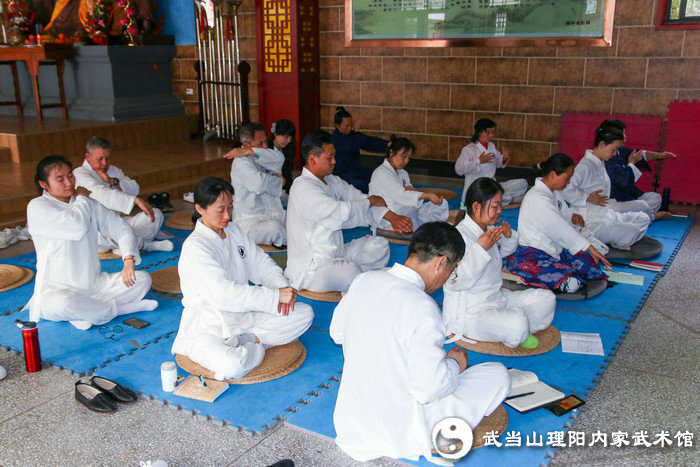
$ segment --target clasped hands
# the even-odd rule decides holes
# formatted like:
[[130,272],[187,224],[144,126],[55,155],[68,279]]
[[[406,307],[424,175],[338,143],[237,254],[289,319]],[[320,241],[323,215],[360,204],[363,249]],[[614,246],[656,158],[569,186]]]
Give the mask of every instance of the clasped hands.
[[505,220],[500,225],[491,229],[487,229],[479,238],[477,242],[486,252],[491,248],[503,237],[510,238],[512,234],[512,229],[509,224]]

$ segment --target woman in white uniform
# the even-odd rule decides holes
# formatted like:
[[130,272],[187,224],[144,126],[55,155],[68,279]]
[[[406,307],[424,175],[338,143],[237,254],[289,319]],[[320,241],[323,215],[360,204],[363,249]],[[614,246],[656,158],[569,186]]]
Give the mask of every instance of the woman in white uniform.
[[627,248],[642,238],[645,234],[650,222],[650,217],[642,212],[615,212],[609,205],[611,186],[610,179],[605,169],[605,162],[613,157],[624,142],[624,135],[619,129],[608,127],[599,127],[596,131],[593,150],[586,150],[585,156],[577,165],[569,185],[562,192],[563,199],[568,202],[575,211],[581,214],[587,227],[599,240],[616,248]]
[[574,162],[567,154],[557,153],[539,165],[542,175],[524,197],[518,219],[519,244],[514,253],[507,259],[506,266],[509,271],[517,275],[528,284],[565,293],[575,292],[589,279],[607,279],[606,275],[599,267],[600,261],[608,268],[612,266],[595,247],[596,239],[584,236],[585,223],[582,217],[574,212],[561,198],[559,192],[567,186],[574,172]]
[[[446,221],[449,215],[449,208],[446,200],[433,193],[425,193],[418,191],[412,186],[408,173],[404,169],[415,152],[415,146],[409,139],[392,135],[387,153],[387,157],[381,165],[374,170],[369,185],[369,193],[383,198],[386,202],[389,209],[396,213],[410,218],[413,223],[414,230],[424,223],[434,221]],[[379,226],[384,229],[392,229],[391,224],[383,218]]]
[[178,267],[184,307],[179,329],[171,352],[184,355],[214,373],[216,379],[223,380],[242,377],[262,362],[266,348],[285,344],[294,341],[310,327],[314,313],[309,305],[296,302],[297,291],[291,287],[277,264],[265,253],[232,221],[233,188],[223,180],[209,176],[197,184],[194,194],[196,224],[194,232],[184,242]]
[[[492,141],[495,136],[496,123],[492,120],[487,118],[483,118],[478,120],[474,126],[474,132],[470,144],[464,147],[455,165],[456,174],[465,176],[465,180],[462,197],[462,202],[464,203],[466,192],[474,180],[481,177],[495,178],[496,169],[505,167],[509,160],[510,152],[508,148],[504,148],[500,153]],[[504,189],[503,206],[521,201],[528,188],[526,179],[514,179],[501,183]]]
[[[30,201],[27,208],[27,225],[36,249],[37,261],[37,272],[34,293],[26,308],[30,309],[30,321],[37,321],[42,318],[53,321],[69,321],[77,328],[83,330],[109,322],[116,316],[142,311],[154,310],[157,306],[156,300],[143,300],[151,285],[150,275],[144,271],[135,271],[135,266],[141,262],[133,229],[116,213],[90,198],[90,191],[82,187],[75,187],[71,163],[62,156],[47,156],[38,163],[35,180],[40,196]],[[98,255],[98,234],[114,239],[122,253],[124,265],[121,273],[109,274],[101,271]]]
[[467,216],[456,226],[466,243],[466,251],[456,270],[455,277],[446,282],[444,289],[443,319],[448,333],[480,341],[501,342],[510,347],[536,348],[539,343],[534,333],[548,327],[554,316],[556,301],[552,291],[541,289],[533,289],[522,291],[512,291],[501,289],[503,259],[514,252],[518,244],[519,234],[504,221],[499,227],[494,227],[500,220],[503,189],[497,181],[484,177],[474,181],[466,193]]

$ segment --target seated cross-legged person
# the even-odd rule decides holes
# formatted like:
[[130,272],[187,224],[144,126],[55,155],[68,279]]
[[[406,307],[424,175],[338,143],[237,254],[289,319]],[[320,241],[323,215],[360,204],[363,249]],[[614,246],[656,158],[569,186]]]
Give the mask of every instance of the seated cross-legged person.
[[223,180],[208,176],[197,184],[194,194],[197,221],[194,231],[184,242],[178,268],[184,308],[178,332],[171,352],[186,356],[196,363],[213,372],[217,380],[241,378],[262,362],[266,348],[285,344],[294,341],[309,328],[313,319],[313,312],[310,305],[296,302],[297,291],[290,286],[279,266],[265,253],[232,220],[233,188]]
[[431,434],[436,424],[447,417],[460,417],[473,428],[500,406],[510,389],[510,378],[505,367],[499,363],[485,363],[468,367],[467,350],[456,346],[446,353],[444,347],[445,328],[437,304],[428,294],[440,288],[454,270],[466,250],[459,231],[446,222],[430,222],[417,229],[408,248],[408,258],[404,265],[397,263],[388,270],[367,272],[357,277],[334,311],[330,327],[330,337],[343,347],[344,365],[334,415],[336,442],[341,449],[360,462],[384,456],[416,459],[422,455],[431,460]]
[[[267,148],[267,137],[265,128],[262,124],[253,122],[243,126],[240,131],[240,137],[243,147],[234,149],[223,156],[227,158],[232,158],[231,179],[234,190],[234,204],[233,219],[255,243],[279,246],[286,245],[285,212],[281,202],[284,179],[281,173],[285,158],[279,147]],[[292,138],[286,138],[287,145]]]
[[[411,184],[408,173],[404,170],[415,150],[415,146],[409,139],[392,135],[387,157],[381,165],[374,170],[369,185],[370,194],[382,197],[386,202],[389,209],[396,213],[410,218],[415,229],[424,223],[432,221],[446,221],[449,215],[449,208],[446,200],[434,193],[424,193],[415,189]],[[391,229],[390,223],[383,219],[379,227],[386,229]]]
[[[640,150],[635,150],[622,146],[614,156],[605,162],[605,168],[611,182],[610,193],[610,207],[617,212],[641,211],[648,215],[651,221],[670,218],[671,214],[667,211],[659,211],[662,201],[661,195],[656,192],[644,192],[635,185],[637,181],[642,175],[642,171],[652,171],[648,161],[670,158],[676,158],[676,155],[667,151],[659,152]],[[622,131],[626,143],[626,126],[624,122],[614,119],[609,119],[602,122],[600,126],[616,128]]]
[[[128,216],[124,219],[133,229],[138,242],[138,248],[148,251],[172,251],[175,245],[169,240],[155,241],[163,223],[163,215],[160,210],[152,207],[144,200],[138,197],[140,188],[137,182],[125,175],[123,171],[111,164],[111,154],[112,146],[110,142],[104,138],[95,135],[87,141],[85,159],[84,163],[73,171],[77,185],[84,187],[91,192],[90,197],[96,200],[109,209]],[[113,239],[99,235],[100,251],[107,251],[117,248],[117,242]],[[143,212],[128,217],[135,205]]]
[[608,205],[611,189],[610,179],[606,172],[604,163],[615,155],[619,147],[623,144],[624,136],[620,130],[613,128],[603,128],[599,127],[596,131],[594,149],[586,151],[584,158],[577,164],[569,184],[562,192],[562,198],[569,203],[574,210],[582,216],[588,229],[601,241],[616,248],[627,248],[642,238],[645,234],[650,222],[650,217],[641,212],[616,212]]
[[[466,192],[473,181],[481,177],[495,178],[496,169],[505,167],[509,161],[510,151],[504,147],[500,153],[493,142],[495,135],[496,124],[492,119],[483,118],[478,120],[474,126],[474,133],[469,144],[463,148],[455,164],[455,170],[458,175],[464,175],[465,179],[462,197],[463,203]],[[527,181],[523,179],[506,180],[502,185],[505,191],[503,197],[503,206],[521,201],[528,187]]]
[[466,243],[466,251],[456,270],[456,276],[444,285],[444,295],[443,319],[448,333],[480,341],[501,342],[509,347],[536,348],[539,340],[532,334],[548,327],[554,316],[556,302],[554,294],[550,290],[534,289],[522,291],[511,291],[502,289],[502,269],[503,259],[513,253],[518,245],[519,234],[505,221],[498,227],[493,227],[500,219],[503,189],[498,182],[489,178],[479,178],[472,183],[466,193],[467,216],[456,226]]
[[609,268],[610,264],[594,245],[599,242],[589,234],[584,236],[585,222],[581,216],[575,213],[560,196],[559,192],[567,186],[574,172],[574,162],[568,155],[558,152],[539,165],[542,177],[536,179],[535,185],[528,191],[523,200],[518,219],[519,244],[514,253],[507,259],[506,266],[509,271],[519,276],[528,284],[568,293],[576,292],[588,279],[603,279],[607,277],[599,266],[599,261]]
[[[36,249],[37,261],[37,272],[34,293],[26,308],[30,310],[30,320],[70,321],[75,327],[82,330],[109,322],[116,316],[141,311],[154,310],[157,306],[156,300],[143,300],[151,285],[151,277],[146,271],[135,271],[135,265],[141,262],[133,229],[117,214],[89,197],[90,192],[82,186],[76,188],[70,161],[61,156],[47,156],[38,163],[35,181],[41,195],[29,202],[27,209],[27,225]],[[124,266],[121,273],[109,274],[101,271],[98,255],[98,237],[100,233],[107,238],[113,239],[123,255]]]
[[307,135],[302,144],[302,154],[305,160],[305,166],[300,176],[295,179],[291,188],[287,213],[288,259],[285,272],[291,283],[296,289],[306,289],[316,292],[347,291],[353,279],[361,272],[386,267],[390,253],[387,239],[382,237],[366,236],[344,244],[343,229],[370,225],[378,226],[382,218],[388,220],[395,231],[402,233],[412,232],[412,223],[407,217],[396,214],[387,208],[384,200],[378,196],[368,196],[332,173],[335,162],[331,135],[324,130],[314,130]]

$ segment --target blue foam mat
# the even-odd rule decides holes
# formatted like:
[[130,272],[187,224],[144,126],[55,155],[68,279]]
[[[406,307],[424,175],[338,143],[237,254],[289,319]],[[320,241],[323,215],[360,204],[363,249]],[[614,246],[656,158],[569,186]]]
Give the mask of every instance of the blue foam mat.
[[[300,342],[305,346],[307,354],[306,359],[301,367],[285,377],[272,381],[250,385],[232,385],[213,403],[205,402],[178,396],[162,391],[160,376],[160,366],[162,362],[175,359],[170,353],[174,336],[162,339],[128,355],[98,370],[99,375],[118,381],[167,403],[217,419],[224,423],[255,432],[263,432],[294,411],[302,410],[341,372],[343,361],[341,347],[334,344],[326,331],[310,330],[300,337]],[[183,370],[177,369],[180,375],[188,375]]]
[[[332,342],[327,331],[335,304],[299,298],[313,306],[315,314],[311,329],[299,339],[307,348],[307,361],[295,372],[275,381],[248,386],[233,386],[213,404],[177,397],[160,389],[159,366],[162,361],[171,360],[170,349],[182,309],[179,295],[150,293],[149,297],[160,301],[157,311],[132,314],[153,324],[139,331],[122,324],[123,336],[117,336],[113,328],[121,319],[108,323],[108,330],[101,335],[98,327],[88,331],[77,331],[70,324],[41,321],[39,325],[42,354],[46,360],[77,372],[92,371],[97,365],[99,374],[115,379],[154,397],[253,431],[262,431],[284,417],[288,423],[334,438],[332,418],[339,383],[337,377],[342,367],[342,350]],[[635,269],[625,271],[644,276],[644,287],[620,284],[591,299],[571,302],[558,301],[554,324],[560,331],[595,332],[601,334],[606,355],[602,357],[561,353],[560,347],[545,355],[523,358],[493,357],[470,352],[470,364],[498,360],[508,366],[535,371],[542,380],[569,393],[574,393],[585,399],[598,381],[660,275]],[[469,454],[465,461],[476,464],[525,465],[547,462],[553,450],[546,445],[542,447],[504,448],[486,447]],[[34,288],[31,283],[0,295],[0,344],[21,351],[21,334],[12,323],[14,319],[26,317],[16,310],[27,302]],[[576,413],[558,418],[543,409],[522,415],[507,407],[510,419],[509,430],[520,431],[523,439],[534,430],[546,437],[546,431],[567,430]],[[694,222],[694,217],[688,217],[653,223],[648,234],[663,242],[668,266]],[[182,242],[191,232],[165,228],[175,236],[176,252],[146,252],[138,269],[152,271],[176,264]],[[34,269],[35,255],[31,253],[2,261]],[[391,244],[390,264],[405,261],[407,246]],[[369,229],[360,228],[344,231],[345,242],[369,233]],[[121,270],[120,260],[102,261],[103,271],[114,272]],[[503,211],[502,218],[517,226],[517,209]],[[439,304],[442,300],[442,290],[432,295]],[[261,390],[267,395],[264,399],[259,397]],[[268,394],[276,395],[269,401]]]

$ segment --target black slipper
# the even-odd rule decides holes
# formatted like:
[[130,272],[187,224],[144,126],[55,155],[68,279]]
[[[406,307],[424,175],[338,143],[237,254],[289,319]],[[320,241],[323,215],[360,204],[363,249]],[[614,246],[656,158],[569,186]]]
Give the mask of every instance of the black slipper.
[[117,411],[117,405],[111,397],[99,389],[89,384],[79,381],[75,383],[75,399],[90,410],[99,413],[109,413]]
[[118,383],[102,377],[97,376],[93,376],[90,381],[90,384],[94,387],[102,391],[114,401],[121,403],[132,403],[139,399],[138,398],[137,394],[131,390],[123,387]]

